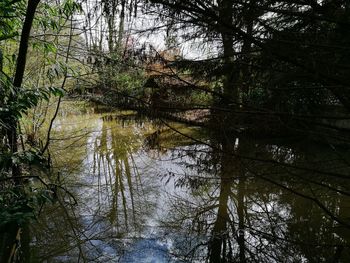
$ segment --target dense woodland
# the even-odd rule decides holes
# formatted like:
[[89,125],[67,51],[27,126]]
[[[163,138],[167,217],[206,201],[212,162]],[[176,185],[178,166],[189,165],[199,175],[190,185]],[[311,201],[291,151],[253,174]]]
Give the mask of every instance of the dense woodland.
[[[310,175],[308,183],[323,187],[339,196],[349,197],[349,160],[347,156],[350,140],[350,2],[345,0],[293,0],[289,1],[261,0],[100,0],[2,0],[0,7],[0,233],[0,262],[17,262],[16,248],[22,227],[36,218],[46,203],[54,202],[59,192],[70,193],[57,178],[60,172],[52,168],[51,133],[63,100],[88,101],[114,109],[132,110],[157,121],[167,128],[177,130],[169,125],[169,120],[197,127],[210,135],[210,140],[202,140],[179,130],[177,134],[195,143],[202,143],[214,152],[217,160],[202,160],[197,171],[211,170],[214,166],[221,171],[218,179],[221,183],[218,210],[225,217],[220,217],[208,227],[213,234],[206,257],[207,262],[270,262],[251,256],[260,252],[241,249],[235,257],[230,250],[230,238],[235,238],[240,249],[244,244],[244,235],[240,232],[222,237],[216,233],[229,233],[229,209],[226,203],[230,195],[229,183],[232,178],[232,157],[236,167],[249,166],[249,173],[257,173],[272,185],[272,191],[294,191],[289,184],[280,183],[262,172],[266,163],[272,164],[274,173],[287,168],[291,177],[294,171]],[[338,159],[343,161],[341,168],[309,166],[297,162],[281,161],[283,153],[276,154],[258,144],[246,143],[237,148],[237,138],[271,139],[292,139],[328,147]],[[325,219],[348,229],[350,225],[349,217],[341,217],[342,210],[335,206],[330,209],[326,199],[296,191],[298,197],[310,200],[327,215]],[[341,251],[350,250],[348,245],[337,246],[319,262],[346,262]],[[244,213],[241,207],[238,211],[238,229],[243,229]],[[159,130],[148,138],[150,148],[154,147],[154,141],[159,138]],[[183,178],[182,183],[191,185],[201,183],[191,178]],[[255,179],[242,179],[237,184],[238,189],[247,181]],[[236,203],[244,202],[238,191]],[[252,154],[253,147],[260,155]]]

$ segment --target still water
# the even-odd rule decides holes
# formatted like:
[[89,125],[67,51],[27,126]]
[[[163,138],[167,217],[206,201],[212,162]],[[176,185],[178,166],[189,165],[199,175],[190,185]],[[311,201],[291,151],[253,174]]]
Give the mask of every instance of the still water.
[[332,145],[320,145],[298,140],[274,140],[266,141],[228,137],[224,131],[204,132],[203,129],[141,118],[131,112],[100,112],[92,107],[87,110],[62,110],[55,124],[50,151],[55,169],[55,181],[68,189],[58,191],[57,201],[43,207],[39,217],[27,230],[30,241],[29,253],[27,259],[31,262],[350,262],[350,165],[349,150]]

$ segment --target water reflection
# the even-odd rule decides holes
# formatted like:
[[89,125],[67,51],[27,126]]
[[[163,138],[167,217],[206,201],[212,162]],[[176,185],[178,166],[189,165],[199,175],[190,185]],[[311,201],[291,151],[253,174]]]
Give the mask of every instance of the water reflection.
[[[284,146],[259,144],[255,141],[240,140],[233,149],[228,149],[226,145],[234,145],[234,143],[223,145],[219,152],[210,152],[217,166],[216,171],[217,181],[203,179],[201,185],[192,191],[190,196],[180,197],[173,204],[170,226],[177,222],[179,227],[186,225],[183,235],[195,242],[189,246],[180,245],[177,253],[187,261],[230,262],[346,262],[350,261],[349,246],[349,183],[347,179],[338,178],[348,173],[346,160],[333,152],[318,148],[319,152],[312,151],[312,155],[298,149]],[[195,236],[201,239],[190,238]],[[328,170],[332,175],[326,174]]]
[[[65,184],[74,196],[78,204],[67,193],[62,192],[57,202],[44,208],[38,221],[30,227],[30,256],[26,257],[28,262],[343,262],[350,262],[350,237],[349,162],[348,150],[289,142],[265,142],[240,138],[224,138],[199,134],[197,129],[184,127],[177,124],[161,125],[157,122],[141,120],[134,114],[85,113],[79,116],[66,116],[56,127],[55,140],[51,150],[55,160],[55,166],[62,171],[60,182]],[[189,136],[180,136],[176,129]],[[196,143],[187,137],[196,137]]]

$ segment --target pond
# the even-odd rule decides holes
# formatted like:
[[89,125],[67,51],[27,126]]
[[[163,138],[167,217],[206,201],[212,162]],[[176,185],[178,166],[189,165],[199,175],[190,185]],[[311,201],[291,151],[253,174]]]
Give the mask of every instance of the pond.
[[43,207],[39,217],[25,231],[29,245],[22,257],[29,262],[350,262],[350,212],[349,149],[342,149],[333,145],[321,145],[298,139],[258,140],[226,136],[225,131],[206,131],[202,129],[164,121],[143,118],[132,112],[104,111],[91,107],[86,110],[62,110],[54,126],[50,151],[55,171],[54,180],[67,189],[58,191],[57,201]]

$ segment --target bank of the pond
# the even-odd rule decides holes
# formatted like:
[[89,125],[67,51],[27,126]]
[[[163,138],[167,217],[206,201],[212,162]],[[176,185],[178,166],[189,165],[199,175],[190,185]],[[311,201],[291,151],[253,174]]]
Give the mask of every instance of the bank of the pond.
[[339,146],[343,145],[347,147],[350,143],[348,135],[350,130],[350,123],[349,118],[342,108],[335,106],[322,110],[320,114],[315,114],[279,113],[267,109],[263,110],[259,110],[240,108],[236,109],[224,108],[217,106],[203,106],[199,107],[181,106],[175,104],[149,105],[143,101],[130,98],[127,103],[120,104],[110,98],[106,98],[104,95],[89,94],[79,97],[97,105],[104,106],[110,109],[133,110],[145,116],[178,122],[188,125],[203,127],[209,129],[221,129],[234,136],[245,136],[262,139],[274,139],[278,138],[289,139],[305,139],[323,144],[335,144]]

